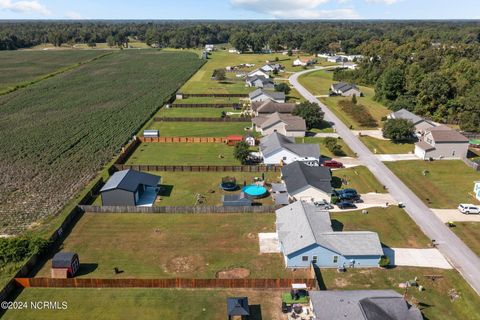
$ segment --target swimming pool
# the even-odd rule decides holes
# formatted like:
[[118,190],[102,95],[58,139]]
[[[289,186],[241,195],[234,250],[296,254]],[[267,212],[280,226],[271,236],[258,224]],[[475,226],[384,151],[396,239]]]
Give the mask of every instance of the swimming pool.
[[265,187],[252,184],[253,185],[248,185],[242,188],[242,191],[248,196],[257,198],[260,197],[264,196],[267,192],[267,190]]

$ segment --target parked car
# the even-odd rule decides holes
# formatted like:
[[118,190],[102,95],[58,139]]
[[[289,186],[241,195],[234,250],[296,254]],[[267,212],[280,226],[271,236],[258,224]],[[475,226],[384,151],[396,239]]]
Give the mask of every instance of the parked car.
[[357,208],[357,207],[354,203],[347,201],[341,201],[337,203],[337,206],[341,209],[350,209]]
[[339,192],[346,193],[348,193],[357,194],[357,193],[356,189],[350,188],[347,188],[339,190]]
[[332,168],[342,168],[344,167],[343,163],[333,160],[327,160],[323,162],[322,166]]
[[471,204],[460,204],[458,207],[459,211],[464,214],[480,214],[480,206],[475,205]]
[[329,210],[334,208],[328,201],[324,200],[320,201],[318,201],[314,202],[314,205],[319,208],[326,210]]

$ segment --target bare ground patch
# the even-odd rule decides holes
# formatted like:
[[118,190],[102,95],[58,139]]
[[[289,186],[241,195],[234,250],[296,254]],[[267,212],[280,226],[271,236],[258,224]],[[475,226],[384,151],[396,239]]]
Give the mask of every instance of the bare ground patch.
[[225,270],[217,272],[216,277],[216,278],[221,279],[240,279],[247,278],[250,274],[250,270],[245,268],[233,268],[231,269]]

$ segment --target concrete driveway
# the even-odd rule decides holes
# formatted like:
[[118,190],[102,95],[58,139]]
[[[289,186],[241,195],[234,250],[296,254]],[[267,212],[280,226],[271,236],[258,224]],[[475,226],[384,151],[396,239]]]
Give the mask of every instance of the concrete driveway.
[[340,209],[336,206],[328,211],[335,212],[343,212],[361,210],[376,207],[387,207],[386,204],[391,205],[397,205],[397,203],[391,195],[387,193],[369,193],[365,194],[361,194],[361,198],[363,201],[363,203],[354,204],[358,207],[354,209]]
[[330,137],[334,138],[338,138],[340,136],[336,133],[316,133],[316,134],[312,136],[314,137],[323,138]]
[[450,269],[454,269],[451,265],[437,249],[420,249],[398,248],[384,248],[384,254],[390,258],[391,265],[400,266],[424,267],[433,268]]
[[[349,168],[359,166],[364,165],[362,161],[361,160],[357,158],[347,157],[339,157],[337,158],[333,158],[333,160],[343,163],[343,164],[345,168]],[[337,169],[331,169],[334,170],[339,170]]]
[[385,162],[403,161],[408,160],[421,160],[414,154],[377,154],[375,155],[380,161]]
[[383,133],[381,129],[377,129],[373,130],[350,130],[356,135],[368,136],[381,140],[390,140],[388,139],[383,137]]
[[443,222],[453,221],[464,222],[480,222],[480,214],[463,214],[458,211],[458,209],[431,209],[436,216]]
[[261,253],[277,253],[281,252],[280,247],[280,245],[277,233],[259,233],[258,235],[259,241],[260,254]]

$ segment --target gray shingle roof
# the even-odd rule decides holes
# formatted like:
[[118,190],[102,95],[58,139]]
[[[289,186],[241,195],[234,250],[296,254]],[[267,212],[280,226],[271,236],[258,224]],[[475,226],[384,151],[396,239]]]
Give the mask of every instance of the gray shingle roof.
[[264,130],[279,123],[280,122],[284,122],[286,131],[306,131],[306,123],[304,119],[298,116],[294,116],[289,114],[283,114],[276,112],[266,115],[261,115],[254,118],[252,120],[253,123]]
[[253,76],[249,76],[246,78],[246,82],[251,83],[252,83],[258,80],[262,82],[263,85],[271,84],[275,83],[270,79],[263,76],[255,75]]
[[54,256],[52,260],[52,268],[67,268],[71,266],[72,259],[73,259],[76,254],[77,253],[71,252],[59,252],[54,255]]
[[248,316],[250,313],[248,301],[248,297],[230,297],[232,298],[227,298],[227,312],[228,316]]
[[406,109],[400,109],[392,114],[392,117],[395,119],[403,119],[411,121],[413,124],[417,124],[423,121],[424,121],[424,119],[417,115],[411,112]]
[[161,177],[143,172],[138,171],[130,169],[119,171],[114,173],[102,188],[100,192],[106,191],[114,189],[120,189],[128,191],[133,191],[137,190],[138,186],[141,184],[155,187],[160,182]]
[[294,194],[298,191],[306,187],[310,186],[323,191],[329,194],[332,192],[331,179],[331,173],[329,168],[321,166],[309,166],[300,161],[295,161],[282,168],[282,178],[286,185],[289,194]]
[[348,290],[344,291],[310,291],[309,294],[312,304],[314,312],[318,320],[390,320],[422,320],[423,318],[419,309],[408,304],[405,300],[402,295],[392,290]]
[[274,101],[270,100],[267,101],[255,102],[252,103],[252,110],[257,112],[260,113],[272,113],[276,112],[283,113],[292,113],[296,106],[296,104],[292,103],[278,103]]
[[249,98],[252,99],[253,99],[263,94],[264,94],[271,99],[276,100],[284,100],[285,98],[285,93],[283,92],[270,91],[259,89],[256,90],[249,93]]
[[433,127],[427,130],[432,133],[432,135],[436,143],[441,142],[455,142],[468,143],[469,141],[466,137],[457,131],[452,129],[451,128],[444,125],[440,125],[442,126]]
[[338,83],[331,84],[334,90],[335,91],[346,92],[352,89],[355,90],[360,91],[358,87],[356,85],[342,82]]
[[320,148],[318,144],[295,144],[294,138],[290,138],[283,135],[277,132],[274,132],[260,140],[260,149],[265,158],[283,149],[285,149],[295,154],[300,157],[313,157],[319,159],[320,157]]

